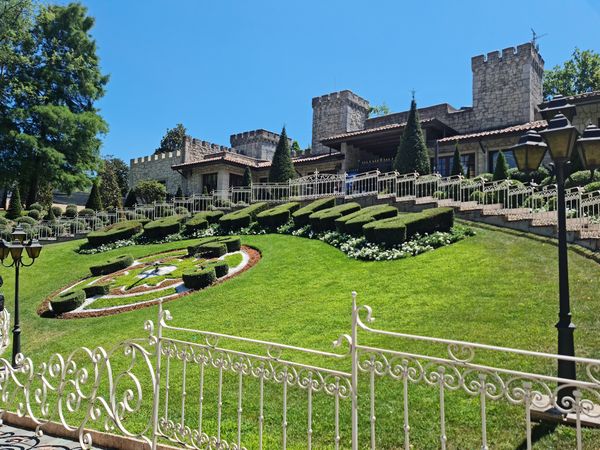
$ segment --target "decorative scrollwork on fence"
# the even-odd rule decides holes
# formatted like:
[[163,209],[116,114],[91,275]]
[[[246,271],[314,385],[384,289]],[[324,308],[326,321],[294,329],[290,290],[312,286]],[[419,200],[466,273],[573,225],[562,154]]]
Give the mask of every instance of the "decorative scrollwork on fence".
[[10,343],[10,315],[7,309],[3,309],[0,313],[0,354],[4,353],[4,352],[8,347]]

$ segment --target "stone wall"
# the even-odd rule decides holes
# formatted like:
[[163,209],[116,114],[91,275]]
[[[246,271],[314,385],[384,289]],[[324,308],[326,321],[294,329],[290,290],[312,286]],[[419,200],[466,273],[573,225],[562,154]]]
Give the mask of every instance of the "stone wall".
[[[234,151],[237,153],[258,159],[272,161],[275,151],[280,138],[280,134],[275,133],[262,129],[235,134],[230,136],[230,144]],[[292,139],[288,138],[288,142],[291,147]]]
[[191,162],[203,159],[204,155],[226,151],[231,151],[230,147],[223,146],[187,136],[186,135],[184,146],[184,162]]
[[138,158],[130,159],[130,165],[129,184],[130,188],[134,188],[140,180],[157,180],[165,184],[168,192],[174,194],[183,183],[183,178],[179,173],[171,169],[172,165],[183,163],[183,152],[178,151],[176,152],[162,153]]
[[592,124],[600,127],[600,102],[597,101],[584,104],[585,103],[577,103],[576,114],[573,119],[573,125],[577,127],[581,133],[587,125]]
[[348,90],[336,92],[318,97],[312,99],[313,116],[312,127],[312,154],[320,154],[329,152],[329,148],[322,145],[320,142],[324,138],[343,133],[363,129],[368,116],[369,106],[369,102]]

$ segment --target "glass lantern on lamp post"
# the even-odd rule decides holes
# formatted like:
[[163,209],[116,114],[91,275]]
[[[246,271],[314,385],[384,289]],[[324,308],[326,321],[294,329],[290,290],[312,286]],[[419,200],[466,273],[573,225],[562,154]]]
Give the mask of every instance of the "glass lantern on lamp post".
[[[32,239],[25,243],[26,235],[21,226],[17,226],[11,234],[12,242],[9,243],[0,239],[0,264],[5,267],[15,267],[15,302],[13,334],[12,357],[12,363],[14,368],[18,367],[17,356],[21,352],[20,337],[21,332],[19,318],[19,270],[21,266],[28,267],[32,265],[39,256],[43,247],[36,239]],[[24,249],[30,262],[25,262],[23,256]],[[9,256],[13,261],[8,263]]]

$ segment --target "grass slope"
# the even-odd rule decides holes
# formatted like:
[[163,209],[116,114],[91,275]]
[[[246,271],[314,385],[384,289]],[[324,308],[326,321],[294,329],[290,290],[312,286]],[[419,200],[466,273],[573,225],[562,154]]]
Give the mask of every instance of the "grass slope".
[[[258,265],[234,279],[167,304],[177,326],[198,328],[329,351],[333,340],[341,334],[350,332],[351,290],[359,291],[359,303],[371,305],[380,329],[552,352],[556,350],[556,323],[558,302],[556,247],[494,231],[478,229],[477,236],[414,258],[385,262],[363,262],[349,259],[337,250],[321,242],[281,235],[243,236],[243,244],[259,247],[264,257]],[[78,255],[72,251],[81,241],[46,246],[35,266],[21,270],[22,339],[24,353],[40,363],[53,352],[67,353],[80,345],[108,347],[124,339],[144,336],[143,321],[156,316],[156,307],[100,318],[76,320],[52,320],[39,318],[34,311],[46,294],[87,273],[90,265],[127,252],[135,257],[188,245],[194,241],[131,247],[97,255]],[[600,358],[599,312],[600,298],[597,282],[600,276],[600,265],[570,252],[570,274],[578,356]],[[402,441],[402,383],[388,380],[377,381],[377,448],[400,448]],[[415,448],[439,447],[439,402],[436,388],[416,386],[410,390],[411,435]],[[460,394],[446,395],[447,435],[454,448],[478,448],[480,444],[479,400]],[[524,409],[488,402],[488,435],[492,448],[516,448],[524,439]],[[288,449],[306,447],[306,392],[290,392]],[[317,448],[332,448],[333,399],[314,394],[314,443]],[[281,385],[266,389],[265,445],[274,448],[281,446]],[[247,383],[244,400],[244,434],[247,448],[256,448],[257,386]],[[223,434],[234,440],[236,426],[237,376],[230,376],[224,396]],[[558,448],[573,442],[575,430],[560,426],[553,434],[540,427],[540,448]],[[554,373],[555,367],[526,360],[513,361],[486,353],[483,361],[492,364],[516,364],[517,368]],[[362,334],[361,343],[385,345],[397,349],[422,351],[427,347]],[[368,443],[368,399],[360,400],[361,444]],[[8,308],[12,309],[13,272],[2,268]],[[584,430],[585,448],[600,448],[600,431]],[[346,400],[342,415],[342,445],[348,446],[350,421]],[[216,411],[214,405],[205,409],[205,429],[214,432]],[[205,397],[213,403],[215,369],[211,370]],[[198,397],[196,383],[187,386],[189,399]],[[368,376],[361,377],[361,397],[368,391]],[[193,425],[196,415],[191,408],[185,415]],[[348,371],[347,360],[335,366]],[[179,392],[174,385],[170,394],[175,400]]]

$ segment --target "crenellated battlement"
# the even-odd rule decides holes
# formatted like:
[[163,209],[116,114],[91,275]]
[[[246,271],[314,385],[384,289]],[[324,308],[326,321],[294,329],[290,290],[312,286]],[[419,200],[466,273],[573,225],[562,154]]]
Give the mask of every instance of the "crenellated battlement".
[[[230,135],[230,144],[232,148],[235,148],[247,144],[257,142],[265,142],[272,143],[276,145],[280,138],[280,134],[276,133],[263,129],[258,129],[256,130],[248,131]],[[293,140],[289,139],[290,145]]]
[[161,153],[145,156],[134,158],[130,160],[131,165],[157,161],[165,159],[174,159],[181,158],[181,151],[174,152],[169,152]]
[[479,55],[472,57],[472,69],[475,70],[480,67],[487,64],[492,64],[506,62],[517,61],[533,57],[539,61],[537,62],[543,66],[544,62],[536,47],[530,42],[516,46],[518,47],[507,47],[500,51],[495,51],[489,52],[485,55]]
[[368,101],[349,90],[343,90],[312,98],[312,104],[313,108],[321,104],[325,104],[335,102],[350,102],[359,107],[368,110],[370,105]]

